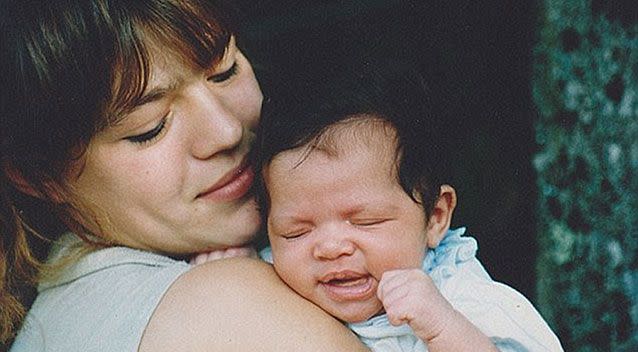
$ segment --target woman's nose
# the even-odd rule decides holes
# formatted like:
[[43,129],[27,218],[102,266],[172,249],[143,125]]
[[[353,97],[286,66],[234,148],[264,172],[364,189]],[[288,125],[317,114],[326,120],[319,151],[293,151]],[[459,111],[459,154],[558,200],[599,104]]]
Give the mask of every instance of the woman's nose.
[[221,152],[232,150],[239,145],[244,137],[244,129],[242,124],[235,114],[236,112],[226,106],[224,99],[219,97],[209,90],[204,87],[196,92],[191,109],[195,121],[191,127],[193,133],[195,137],[192,143],[192,154],[199,159],[207,159]]
[[318,234],[318,238],[313,249],[313,254],[316,259],[321,260],[333,260],[354,254],[356,247],[354,243],[349,239],[347,234],[343,232],[335,232],[337,233],[323,234]]

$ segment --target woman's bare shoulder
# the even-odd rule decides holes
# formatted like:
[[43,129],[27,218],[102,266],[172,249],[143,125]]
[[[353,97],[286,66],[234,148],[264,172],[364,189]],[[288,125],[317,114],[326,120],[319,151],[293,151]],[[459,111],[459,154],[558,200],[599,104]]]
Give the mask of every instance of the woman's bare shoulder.
[[140,344],[140,351],[172,351],[177,350],[200,351],[294,351],[366,351],[364,347],[348,329],[317,307],[294,293],[276,276],[271,266],[261,261],[245,258],[235,258],[210,262],[197,266],[180,277],[168,290],[150,320]]

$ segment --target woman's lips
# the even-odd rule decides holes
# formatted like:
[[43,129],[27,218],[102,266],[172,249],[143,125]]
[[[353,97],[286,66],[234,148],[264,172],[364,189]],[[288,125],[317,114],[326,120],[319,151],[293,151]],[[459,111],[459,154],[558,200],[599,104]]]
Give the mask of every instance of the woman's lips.
[[329,297],[334,300],[339,302],[350,301],[358,301],[367,299],[373,296],[376,290],[373,277],[369,275],[353,274],[345,274],[341,273],[329,279],[323,279],[319,281],[319,285],[323,288]]
[[254,179],[254,172],[251,166],[245,164],[228,173],[214,185],[206,191],[197,195],[198,200],[200,198],[216,202],[223,202],[236,200],[243,197],[249,191]]

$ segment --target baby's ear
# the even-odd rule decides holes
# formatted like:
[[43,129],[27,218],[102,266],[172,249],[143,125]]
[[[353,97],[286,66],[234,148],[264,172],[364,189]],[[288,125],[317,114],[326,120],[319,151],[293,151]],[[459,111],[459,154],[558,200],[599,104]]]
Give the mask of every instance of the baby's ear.
[[457,201],[455,189],[448,185],[441,185],[440,192],[432,210],[426,232],[427,238],[427,243],[428,247],[433,248],[437,247],[439,243],[443,238],[450,227],[452,217]]

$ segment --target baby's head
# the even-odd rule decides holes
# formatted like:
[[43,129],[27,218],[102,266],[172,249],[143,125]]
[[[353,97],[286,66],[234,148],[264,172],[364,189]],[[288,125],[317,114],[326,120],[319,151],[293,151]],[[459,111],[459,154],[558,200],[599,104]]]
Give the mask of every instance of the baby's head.
[[297,292],[340,319],[349,322],[363,321],[382,311],[382,305],[376,296],[377,285],[384,271],[420,267],[427,247],[435,247],[447,231],[456,201],[454,189],[441,183],[435,171],[439,152],[437,146],[428,147],[431,131],[418,129],[427,127],[430,105],[422,83],[416,76],[377,71],[363,66],[359,71],[342,71],[322,76],[331,78],[320,83],[307,83],[301,94],[289,93],[281,106],[266,113],[260,141],[263,187],[260,197],[261,207],[266,216],[275,269],[282,279]]

